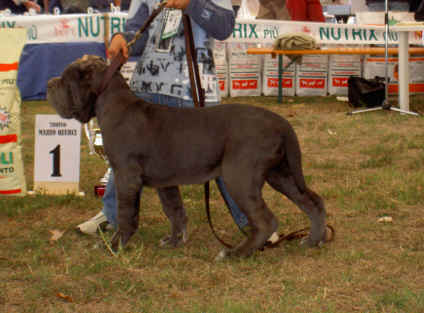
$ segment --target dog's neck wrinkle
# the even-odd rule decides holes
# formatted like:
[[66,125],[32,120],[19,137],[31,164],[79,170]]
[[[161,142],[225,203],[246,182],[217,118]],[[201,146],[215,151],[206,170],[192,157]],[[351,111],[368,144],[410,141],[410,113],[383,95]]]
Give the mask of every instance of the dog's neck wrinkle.
[[109,82],[106,87],[103,93],[111,95],[119,93],[122,96],[128,95],[126,97],[131,95],[136,98],[135,94],[133,93],[123,77],[122,78],[121,74],[117,73]]
[[130,89],[128,85],[125,80],[120,73],[116,72],[112,77],[106,84],[103,89],[104,90],[100,90],[101,86],[102,86],[103,82],[98,86],[97,87],[98,92],[97,94],[99,99],[103,94],[109,94],[115,92],[123,92],[126,90],[130,91]]
[[[122,103],[131,103],[139,101],[139,99],[131,90],[126,82],[123,77],[119,75],[115,75],[109,82],[106,87],[104,91],[98,95],[95,106],[95,110],[97,118],[101,118],[105,113],[108,109],[108,105],[117,106],[122,105]],[[116,101],[110,101],[106,99],[116,99]]]

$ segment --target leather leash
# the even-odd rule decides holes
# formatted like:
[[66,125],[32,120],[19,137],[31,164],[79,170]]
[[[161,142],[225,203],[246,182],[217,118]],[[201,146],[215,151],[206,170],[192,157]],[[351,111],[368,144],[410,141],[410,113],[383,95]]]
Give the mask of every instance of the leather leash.
[[[197,56],[194,45],[193,34],[190,19],[185,13],[182,18],[183,19],[184,33],[185,39],[186,53],[189,75],[191,84],[191,88],[192,96],[195,107],[205,107],[205,96],[204,89],[202,89],[198,66],[197,60]],[[212,232],[215,237],[221,244],[230,249],[233,247],[227,243],[220,238],[216,232],[213,225],[210,214],[210,183],[208,180],[204,185],[204,197],[206,213],[208,222]],[[231,214],[231,211],[229,206],[226,202],[226,204]]]
[[[183,20],[184,31],[187,61],[191,86],[192,97],[195,107],[205,107],[205,95],[204,90],[201,85],[200,77],[197,60],[197,56],[194,45],[193,34],[190,19],[185,13],[182,18]],[[206,213],[208,222],[212,232],[215,237],[221,244],[230,249],[233,247],[221,239],[216,232],[213,225],[210,214],[210,183],[208,180],[204,185],[204,197]],[[230,212],[231,213],[230,207],[227,202],[225,202]],[[240,230],[246,235],[247,235],[242,229]]]
[[[97,91],[97,95],[99,95],[104,91],[112,77],[118,71],[122,65],[126,63],[126,60],[123,55],[121,50],[112,60],[111,63],[108,67],[105,74],[101,85]],[[136,33],[134,38],[127,44],[128,49],[140,38],[143,33],[150,25],[154,19],[162,10],[166,6],[167,1],[165,0],[160,3],[157,8],[153,10],[151,14],[145,22]]]
[[[233,247],[233,246],[227,243],[219,237],[215,230],[211,219],[210,212],[210,185],[209,181],[204,184],[204,196],[206,212],[208,223],[214,236],[221,244],[230,249],[234,248]],[[229,206],[227,204],[228,209],[230,210]]]
[[188,15],[184,14],[182,18],[183,20],[184,31],[186,51],[187,61],[189,72],[190,79],[191,83],[191,88],[192,96],[195,107],[205,107],[205,94],[204,89],[202,89],[197,60],[197,56],[194,45],[193,34],[190,19]]

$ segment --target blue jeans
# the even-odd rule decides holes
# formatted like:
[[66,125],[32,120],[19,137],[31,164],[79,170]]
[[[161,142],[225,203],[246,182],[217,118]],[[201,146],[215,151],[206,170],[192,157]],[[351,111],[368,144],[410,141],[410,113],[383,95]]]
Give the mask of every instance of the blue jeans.
[[[110,224],[117,229],[117,203],[116,190],[113,171],[111,171],[109,179],[107,183],[105,193],[102,199],[103,203],[103,207],[102,211]],[[247,217],[243,214],[229,194],[222,179],[219,176],[216,180],[217,185],[226,203],[235,222],[240,229],[248,225]],[[148,102],[171,106],[172,107],[193,107],[193,102],[163,95],[151,94],[137,94],[138,97]],[[207,106],[220,104],[218,103],[207,103]],[[142,191],[140,190],[140,196]]]
[[[409,3],[405,2],[389,1],[388,5],[388,9],[392,11],[409,11]],[[381,2],[377,3],[371,3],[367,5],[369,11],[377,12],[380,11],[385,11],[385,2]]]

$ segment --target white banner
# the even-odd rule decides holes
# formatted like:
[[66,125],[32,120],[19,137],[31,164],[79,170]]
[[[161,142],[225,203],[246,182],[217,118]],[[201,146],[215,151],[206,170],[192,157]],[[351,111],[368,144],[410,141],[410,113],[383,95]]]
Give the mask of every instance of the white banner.
[[[123,31],[128,13],[121,12],[117,13],[89,14],[49,15],[23,16],[0,16],[0,28],[10,28],[23,27],[27,28],[28,43],[59,42],[92,41],[103,42],[105,38],[109,39],[112,34]],[[237,19],[232,36],[225,41],[230,42],[271,43],[280,36],[287,33],[300,32],[311,35],[319,44],[385,44],[385,26],[324,23],[268,20],[242,19]],[[410,44],[422,44],[422,31],[410,32]],[[398,43],[398,34],[394,31],[390,31],[389,38],[389,43]]]
[[[330,23],[303,22],[289,21],[263,20],[237,20],[233,31],[233,35],[225,41],[261,43],[273,43],[275,39],[284,34],[300,32],[305,33],[313,37],[320,44],[385,44],[385,27],[377,25],[338,24]],[[424,26],[421,26],[421,30],[409,33],[409,44],[422,44],[422,30],[424,30]],[[398,43],[398,34],[393,27],[391,32],[389,28],[389,43]]]
[[112,34],[123,31],[126,20],[127,13],[106,13],[104,14],[85,14],[45,15],[25,16],[21,15],[5,16],[0,16],[0,28],[14,28],[23,27],[27,29],[27,33],[28,43],[68,42],[82,42],[87,41],[104,42],[105,36],[109,39]]

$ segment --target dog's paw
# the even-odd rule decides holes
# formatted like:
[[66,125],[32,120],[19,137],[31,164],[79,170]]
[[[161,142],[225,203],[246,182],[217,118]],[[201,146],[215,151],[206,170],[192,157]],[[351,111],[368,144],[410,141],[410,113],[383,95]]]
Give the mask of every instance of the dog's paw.
[[317,235],[313,236],[310,234],[302,239],[300,243],[300,245],[311,247],[317,247],[321,248],[327,243],[333,241],[335,236],[335,232],[333,227],[329,225],[327,225],[325,229],[322,233],[321,235]]
[[177,246],[178,245],[178,241],[172,239],[171,236],[166,236],[160,240],[159,245],[160,247],[169,248],[173,248]]
[[325,242],[325,240],[321,240],[315,241],[317,240],[313,240],[308,236],[301,239],[300,244],[301,246],[314,247],[322,248],[324,246]]
[[124,248],[129,240],[131,236],[131,235],[125,233],[119,230],[117,231],[116,231],[111,240],[111,248],[114,252],[118,252],[120,248]]
[[171,235],[169,235],[160,240],[159,246],[162,247],[174,248],[178,246],[187,242],[188,238],[187,231],[182,231],[182,232],[175,236]]

